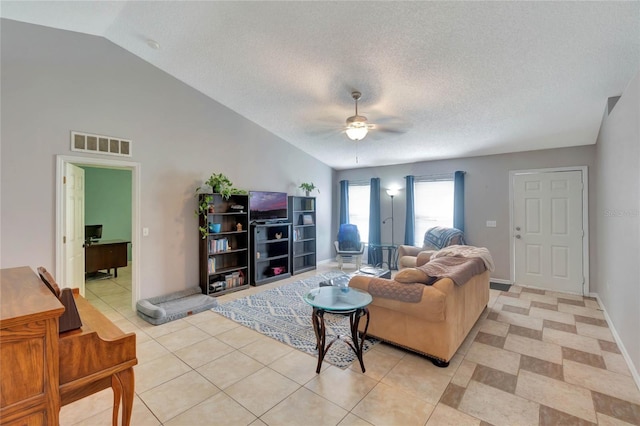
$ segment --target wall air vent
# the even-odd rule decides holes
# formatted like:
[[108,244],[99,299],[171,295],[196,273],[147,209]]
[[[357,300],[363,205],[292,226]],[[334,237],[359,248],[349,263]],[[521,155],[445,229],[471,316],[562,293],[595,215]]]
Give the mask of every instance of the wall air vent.
[[120,138],[72,131],[71,134],[71,151],[86,152],[100,154],[131,157],[132,155],[132,141]]

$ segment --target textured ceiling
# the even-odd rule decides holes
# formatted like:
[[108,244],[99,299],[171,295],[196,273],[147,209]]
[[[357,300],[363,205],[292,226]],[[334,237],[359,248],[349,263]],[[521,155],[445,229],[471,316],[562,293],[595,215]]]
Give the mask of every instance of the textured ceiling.
[[[620,95],[640,66],[640,2],[276,2],[95,2],[1,2],[0,14],[4,18],[102,36],[170,74],[334,168],[339,169],[591,144],[595,142],[608,97]],[[381,127],[356,144],[343,134],[344,120],[355,112],[351,90],[362,91],[359,113]],[[159,42],[159,51],[148,46],[148,38]]]

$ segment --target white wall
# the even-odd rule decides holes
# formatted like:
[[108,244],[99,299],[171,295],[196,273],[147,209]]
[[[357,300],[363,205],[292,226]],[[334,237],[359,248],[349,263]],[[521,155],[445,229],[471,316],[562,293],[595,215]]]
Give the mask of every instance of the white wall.
[[596,146],[596,166],[597,208],[594,217],[597,230],[598,244],[596,248],[598,268],[594,291],[597,292],[635,368],[637,381],[640,377],[640,71],[631,82],[610,114],[604,118]]
[[[404,189],[394,198],[395,234],[396,244],[402,243],[404,239],[406,204],[404,177],[408,175],[418,176],[465,171],[465,238],[468,244],[487,247],[492,254],[496,268],[491,278],[510,280],[509,250],[510,246],[509,219],[509,171],[516,170],[573,166],[587,166],[591,173],[594,162],[595,146],[590,146],[534,151],[457,159],[425,162],[374,168],[337,171],[334,185],[335,191],[339,192],[339,181],[344,179],[349,180],[367,180],[373,177],[381,177],[381,218],[390,217],[391,203],[384,189],[396,185]],[[382,225],[382,241],[391,241],[390,225]],[[335,196],[334,221],[338,222],[339,205]],[[496,228],[486,228],[487,220],[494,220],[498,223]],[[590,211],[594,204],[590,200]],[[593,225],[589,233],[594,234]],[[591,247],[595,244],[592,238]],[[589,192],[593,193],[592,185]]]
[[302,195],[296,188],[302,182],[312,181],[322,190],[318,197],[318,260],[331,258],[331,189],[333,170],[262,128],[133,55],[102,38],[5,20],[1,24],[1,222],[0,266],[4,268],[27,265],[33,268],[42,265],[55,272],[55,155],[84,155],[70,152],[70,131],[74,130],[133,139],[132,161],[141,163],[141,225],[150,229],[150,236],[141,238],[141,297],[146,298],[198,285],[198,237],[194,192],[212,172],[224,172],[238,188],[279,191]]

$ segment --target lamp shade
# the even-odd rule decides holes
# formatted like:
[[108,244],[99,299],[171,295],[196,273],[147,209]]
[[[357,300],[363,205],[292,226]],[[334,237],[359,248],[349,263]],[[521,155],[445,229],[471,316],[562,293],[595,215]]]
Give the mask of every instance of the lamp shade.
[[362,140],[367,134],[368,133],[368,129],[366,125],[362,126],[355,126],[349,127],[346,129],[346,133],[349,138],[350,139],[356,141]]

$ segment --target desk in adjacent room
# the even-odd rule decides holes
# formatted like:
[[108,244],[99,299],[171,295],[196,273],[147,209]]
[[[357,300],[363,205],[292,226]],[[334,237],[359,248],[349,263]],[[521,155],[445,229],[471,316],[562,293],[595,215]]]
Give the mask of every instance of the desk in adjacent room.
[[131,241],[121,240],[103,240],[105,241],[94,242],[85,246],[85,273],[92,273],[106,269],[108,273],[112,267],[114,270],[114,276],[117,277],[117,267],[126,267],[128,264],[128,245]]

